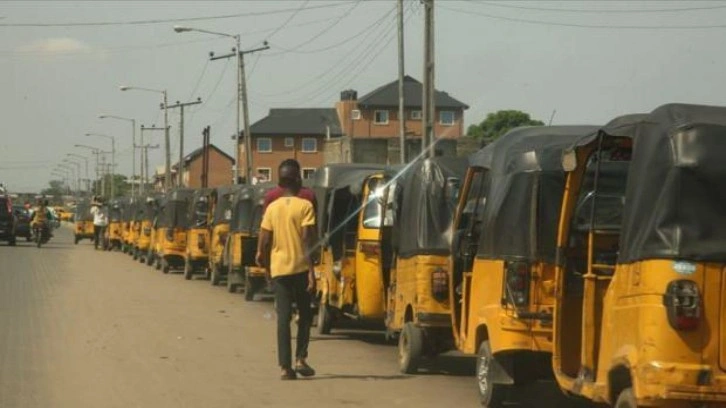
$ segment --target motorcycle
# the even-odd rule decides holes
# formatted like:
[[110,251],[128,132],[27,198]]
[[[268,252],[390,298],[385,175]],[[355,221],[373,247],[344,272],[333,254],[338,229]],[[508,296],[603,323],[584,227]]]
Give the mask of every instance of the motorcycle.
[[33,228],[33,239],[39,249],[43,243],[44,244],[48,242],[50,238],[50,232],[48,226],[44,224],[42,225],[36,224]]

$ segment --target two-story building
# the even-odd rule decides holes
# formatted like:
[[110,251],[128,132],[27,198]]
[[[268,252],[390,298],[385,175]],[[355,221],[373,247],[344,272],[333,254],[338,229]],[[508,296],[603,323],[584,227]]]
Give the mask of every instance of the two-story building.
[[[214,187],[232,184],[233,178],[233,174],[234,158],[217,147],[213,144],[209,144],[208,187]],[[200,147],[186,155],[183,160],[182,172],[182,179],[183,187],[192,188],[201,188],[204,163],[204,148]],[[154,178],[155,188],[160,192],[163,188],[165,175],[163,166],[158,167]],[[178,173],[179,163],[177,162],[171,167],[172,179],[172,186],[176,187],[178,184]]]
[[[332,108],[286,108],[282,109],[271,109],[267,116],[251,125],[250,129],[252,136],[253,176],[262,181],[277,181],[277,168],[282,161],[289,158],[296,159],[301,165],[303,178],[310,178],[316,169],[324,164],[323,146],[326,140],[340,137],[342,133],[336,110]],[[245,172],[246,166],[245,142],[241,139],[240,149],[241,174]]]
[[[335,104],[343,129],[343,133],[351,140],[352,162],[363,162],[396,163],[400,162],[399,99],[398,80],[379,87],[358,99],[356,90],[349,90],[341,92],[341,100]],[[464,111],[470,107],[444,92],[436,90],[434,98],[435,105],[434,134],[437,144],[436,148],[442,155],[456,155],[456,140],[464,135]],[[406,159],[410,160],[420,153],[423,129],[422,114],[422,102],[423,84],[410,76],[404,76],[404,118],[406,141]]]
[[[298,159],[303,169],[303,178],[312,177],[315,169],[328,162],[351,162],[396,164],[400,162],[400,144],[398,106],[398,80],[379,87],[359,99],[355,90],[344,90],[334,108],[297,108],[271,109],[267,116],[251,125],[252,143],[253,177],[262,180],[277,181],[276,169],[281,161],[288,158]],[[434,127],[437,154],[456,156],[457,141],[465,132],[463,123],[464,113],[468,106],[442,91],[436,91]],[[416,157],[421,152],[422,128],[422,83],[407,75],[404,80],[406,152],[406,161]],[[245,173],[245,145],[241,137],[240,146],[241,175]]]

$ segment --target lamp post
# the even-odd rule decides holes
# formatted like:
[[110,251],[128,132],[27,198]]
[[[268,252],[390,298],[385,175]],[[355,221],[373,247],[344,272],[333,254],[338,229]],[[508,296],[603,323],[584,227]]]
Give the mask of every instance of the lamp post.
[[66,157],[63,161],[64,163],[71,164],[76,166],[76,169],[75,167],[77,177],[76,182],[76,188],[80,196],[81,188],[81,163],[74,160],[68,157]]
[[[75,168],[66,163],[62,163],[57,166],[60,168],[65,169],[69,172],[69,176],[70,180],[72,180],[76,179],[75,170]],[[73,190],[73,186],[72,188],[73,182],[69,183],[71,186],[71,190]]]
[[84,160],[85,166],[85,170],[86,190],[89,195],[90,193],[90,181],[88,169],[88,157],[77,154],[72,153],[68,153],[67,156],[69,157],[73,157],[75,158]]
[[68,188],[68,177],[66,173],[64,173],[59,169],[54,169],[51,173],[51,175],[61,177],[63,183],[66,188]]
[[138,195],[138,188],[134,189],[134,183],[133,181],[136,177],[136,147],[137,149],[136,140],[136,123],[135,119],[118,116],[114,115],[102,114],[97,117],[100,119],[114,119],[126,121],[131,123],[132,127],[132,146],[133,150],[132,159],[132,171],[131,196]]
[[114,178],[115,168],[115,137],[108,135],[96,133],[86,133],[85,136],[94,136],[107,138],[111,140],[112,147],[111,154],[111,177],[110,184],[111,182],[110,191],[110,197],[111,199],[115,198],[115,182]]
[[120,91],[136,90],[163,94],[163,98],[162,107],[164,111],[165,147],[165,177],[164,184],[165,192],[168,192],[171,188],[171,174],[170,143],[170,139],[168,119],[168,108],[167,93],[166,89],[162,90],[147,88],[127,86],[119,86]]
[[237,127],[235,137],[235,156],[236,160],[234,170],[234,184],[239,184],[240,163],[239,144],[239,138],[241,133],[240,124],[240,113],[242,113],[244,124],[246,163],[246,181],[248,185],[252,185],[252,158],[251,139],[247,95],[245,67],[244,62],[244,55],[269,49],[267,42],[265,41],[262,47],[243,51],[241,49],[241,38],[240,34],[230,34],[189,27],[179,26],[172,27],[176,33],[192,32],[196,32],[230,38],[234,40],[235,47],[233,53],[215,57],[213,53],[210,53],[210,59],[213,60],[233,57],[236,56],[237,60],[237,90],[238,94],[237,101]]
[[[95,176],[96,184],[99,180],[99,175],[100,157],[101,149],[96,147],[82,144],[75,144],[74,147],[87,149],[91,150],[91,153],[95,156],[96,162],[95,166],[95,170],[96,178]],[[97,183],[94,187],[94,193],[99,194]]]

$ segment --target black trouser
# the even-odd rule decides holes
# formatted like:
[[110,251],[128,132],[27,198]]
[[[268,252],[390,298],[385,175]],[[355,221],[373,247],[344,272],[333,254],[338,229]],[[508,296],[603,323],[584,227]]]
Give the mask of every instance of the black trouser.
[[100,243],[101,245],[104,238],[105,226],[102,226],[94,225],[94,247],[97,249]]
[[311,305],[311,294],[307,291],[308,283],[308,272],[293,275],[274,278],[275,297],[277,317],[277,328],[278,360],[281,368],[292,368],[291,335],[290,325],[292,317],[293,301],[296,305],[299,314],[296,351],[296,358],[301,359],[307,358],[312,318]]

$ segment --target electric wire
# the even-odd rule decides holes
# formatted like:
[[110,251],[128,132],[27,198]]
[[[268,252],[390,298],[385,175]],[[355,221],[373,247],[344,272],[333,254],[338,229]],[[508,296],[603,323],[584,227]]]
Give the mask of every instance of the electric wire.
[[[350,50],[343,55],[326,70],[306,81],[284,91],[266,94],[258,94],[264,98],[275,97],[295,93],[319,81],[320,79],[325,77],[336,69],[340,67],[340,64],[349,59],[351,55],[357,53],[360,57],[363,53],[359,51],[359,46],[352,46]],[[372,34],[376,33],[376,31],[384,22],[388,18],[392,15],[396,8],[395,6],[381,18],[375,21],[373,25],[367,27],[362,31],[356,34],[356,36],[366,33],[357,45],[363,44]],[[369,43],[373,44],[374,40]]]
[[271,33],[267,37],[271,38],[278,33],[288,25],[297,15],[300,11],[302,11],[309,2],[309,0],[305,0],[297,10],[293,13],[276,29]]
[[303,10],[307,11],[338,7],[343,6],[350,2],[342,2],[338,3],[333,3],[309,6],[302,9],[299,7],[258,12],[240,13],[209,16],[180,18],[158,19],[141,20],[117,21],[83,22],[55,23],[0,23],[0,27],[87,27],[110,26],[141,25],[147,25],[169,23],[195,21],[201,21],[225,19],[248,17],[254,17],[292,12],[298,13]]
[[680,30],[707,29],[726,28],[726,24],[718,25],[668,25],[662,26],[622,25],[608,25],[592,24],[570,23],[546,21],[541,20],[518,18],[494,15],[472,10],[466,10],[448,6],[438,5],[438,8],[462,14],[482,16],[486,18],[498,20],[548,26],[556,26],[576,28],[605,29],[622,29],[645,30]]
[[654,9],[578,9],[556,8],[552,8],[532,6],[525,6],[492,2],[488,1],[472,0],[463,0],[470,3],[482,5],[490,7],[495,7],[511,9],[528,10],[535,11],[556,12],[579,13],[619,13],[623,14],[634,13],[656,13],[679,12],[700,11],[726,8],[726,5],[710,6],[698,6],[678,8]]
[[[351,13],[354,9],[360,5],[362,0],[357,0],[352,6],[343,13],[329,25],[310,38],[292,47],[288,48],[283,48],[283,52],[274,53],[274,55],[284,54],[290,52],[304,53],[308,53],[319,52],[319,50],[315,50],[301,51],[299,49],[313,42],[329,31],[336,26]],[[321,50],[327,50],[331,47],[326,47]],[[345,43],[341,42],[340,44]]]

